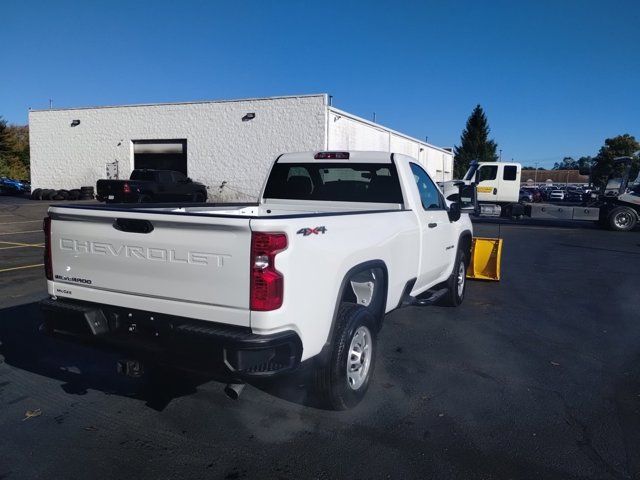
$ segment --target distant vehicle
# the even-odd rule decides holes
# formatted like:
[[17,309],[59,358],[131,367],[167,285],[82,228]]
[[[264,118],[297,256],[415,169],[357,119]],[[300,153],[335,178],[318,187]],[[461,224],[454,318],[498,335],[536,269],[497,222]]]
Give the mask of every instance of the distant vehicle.
[[582,202],[584,199],[584,192],[580,189],[568,189],[565,195],[565,201],[572,202]]
[[21,195],[30,192],[30,183],[14,179],[5,177],[1,177],[0,180],[0,194],[17,195]]
[[560,189],[555,189],[557,190],[553,190],[549,193],[548,198],[551,201],[564,201],[565,197],[565,193],[564,191]]
[[102,179],[97,181],[97,200],[109,203],[139,203],[162,202],[207,202],[207,186],[193,181],[180,172],[165,170],[137,169],[132,172],[129,180],[112,180]]
[[533,193],[529,190],[525,189],[520,189],[519,196],[519,201],[522,202],[532,202],[534,201],[534,197]]
[[524,190],[532,195],[532,201],[536,203],[542,201],[542,193],[540,189],[535,187],[523,187],[523,191]]

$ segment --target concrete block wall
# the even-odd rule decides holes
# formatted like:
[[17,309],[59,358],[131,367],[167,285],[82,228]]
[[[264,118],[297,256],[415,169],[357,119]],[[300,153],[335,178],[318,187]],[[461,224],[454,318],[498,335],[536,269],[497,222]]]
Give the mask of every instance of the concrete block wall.
[[[96,180],[106,176],[106,164],[118,160],[120,178],[128,178],[133,167],[133,140],[187,139],[188,176],[209,186],[210,199],[220,201],[245,201],[257,198],[269,168],[276,156],[282,152],[295,151],[322,150],[325,146],[326,95],[303,96],[234,101],[190,103],[32,111],[29,115],[33,188],[78,188],[83,185],[95,185]],[[241,119],[248,113],[255,113],[255,119],[245,121]],[[72,120],[80,120],[80,125],[71,127]],[[227,182],[225,187],[219,188],[222,182]]]
[[[31,111],[29,115],[32,188],[72,189],[95,184],[98,179],[106,177],[107,164],[118,161],[120,179],[127,179],[134,166],[133,142],[137,140],[187,140],[187,170],[190,177],[209,186],[209,200],[214,201],[249,201],[257,198],[271,164],[279,153],[330,149],[370,150],[404,153],[417,159],[437,181],[452,179],[452,153],[327,105],[327,95],[311,95],[230,101],[202,102]],[[255,118],[243,122],[246,113],[255,113]],[[73,120],[80,120],[79,126],[72,126]]]

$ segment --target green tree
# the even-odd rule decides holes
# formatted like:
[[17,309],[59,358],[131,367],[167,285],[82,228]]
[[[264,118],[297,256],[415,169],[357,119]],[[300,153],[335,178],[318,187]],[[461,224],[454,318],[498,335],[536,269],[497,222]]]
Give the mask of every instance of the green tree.
[[486,162],[487,161],[497,161],[498,159],[496,142],[489,139],[490,130],[487,118],[481,106],[477,105],[474,109],[466,122],[466,126],[461,135],[460,142],[460,146],[454,146],[455,164],[455,178],[462,178],[468,169],[470,163],[474,160]]
[[12,178],[25,179],[29,177],[29,164],[30,160],[29,153],[29,135],[27,126],[8,125],[4,119],[0,116],[0,176],[7,176]]
[[607,138],[604,145],[600,149],[598,155],[593,159],[592,176],[592,182],[599,186],[605,185],[609,177],[618,177],[622,176],[624,166],[614,163],[615,157],[632,156],[636,159],[632,164],[632,169],[631,178],[635,178],[638,173],[639,161],[636,153],[640,149],[640,145],[633,135],[624,134],[611,138]]

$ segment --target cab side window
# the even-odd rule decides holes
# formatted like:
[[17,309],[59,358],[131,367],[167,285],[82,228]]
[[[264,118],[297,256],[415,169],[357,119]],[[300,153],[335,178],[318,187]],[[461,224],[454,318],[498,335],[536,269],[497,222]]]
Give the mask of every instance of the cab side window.
[[425,171],[418,165],[411,163],[411,168],[420,196],[423,207],[426,210],[444,209],[444,205],[443,200],[437,187]]
[[497,179],[498,165],[482,165],[478,171],[477,178],[478,183],[482,181],[493,180]]
[[504,167],[503,178],[503,180],[508,181],[515,181],[517,178],[517,166],[513,165],[508,165]]

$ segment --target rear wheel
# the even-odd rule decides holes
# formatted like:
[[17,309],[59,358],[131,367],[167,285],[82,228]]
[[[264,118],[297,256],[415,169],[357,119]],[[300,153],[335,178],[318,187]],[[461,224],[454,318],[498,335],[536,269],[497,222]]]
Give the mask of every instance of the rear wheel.
[[356,406],[363,398],[369,386],[373,372],[375,363],[376,338],[375,319],[368,309],[359,305],[344,302],[339,308],[331,357],[326,364],[315,371],[315,386],[326,407],[336,410],[345,410]]
[[622,207],[617,207],[612,210],[609,215],[609,225],[612,230],[619,231],[629,231],[635,228],[637,221],[637,214],[632,208],[621,206]]

